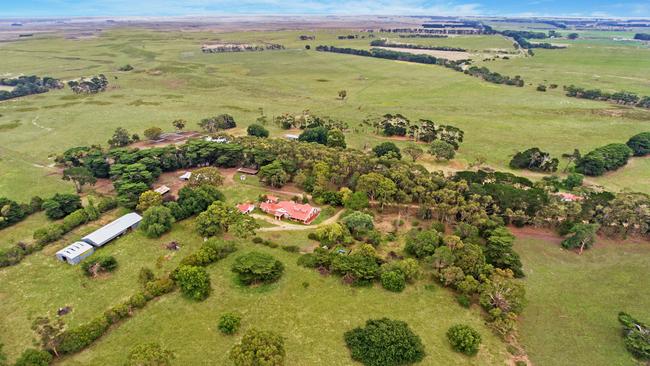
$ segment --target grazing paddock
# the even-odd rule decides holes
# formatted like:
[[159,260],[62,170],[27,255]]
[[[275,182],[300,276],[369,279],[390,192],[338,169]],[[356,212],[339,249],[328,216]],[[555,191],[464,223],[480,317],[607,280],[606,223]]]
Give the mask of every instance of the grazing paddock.
[[390,47],[375,47],[380,49],[396,51],[414,54],[419,55],[428,55],[436,57],[455,61],[460,60],[471,59],[473,56],[473,54],[467,52],[457,51],[443,51],[439,50],[419,49],[408,48]]

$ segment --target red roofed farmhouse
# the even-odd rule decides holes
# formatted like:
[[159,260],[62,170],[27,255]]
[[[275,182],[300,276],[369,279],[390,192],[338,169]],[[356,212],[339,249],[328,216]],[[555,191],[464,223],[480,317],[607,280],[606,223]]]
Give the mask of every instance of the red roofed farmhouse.
[[240,213],[244,214],[248,214],[252,212],[255,208],[255,205],[248,203],[244,203],[237,205],[237,207]]
[[317,218],[320,213],[320,209],[307,204],[301,204],[290,201],[277,201],[277,197],[275,201],[271,199],[260,204],[260,209],[265,212],[272,215],[277,219],[288,218],[292,220],[299,221],[307,225]]

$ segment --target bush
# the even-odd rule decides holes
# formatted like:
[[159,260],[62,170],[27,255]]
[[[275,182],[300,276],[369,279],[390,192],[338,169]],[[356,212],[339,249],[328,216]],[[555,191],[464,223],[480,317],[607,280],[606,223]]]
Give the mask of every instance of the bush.
[[251,329],[244,334],[240,343],[235,345],[230,352],[230,358],[233,362],[235,366],[253,366],[257,365],[272,366],[280,366],[284,365],[285,354],[284,343],[284,338],[278,334],[268,331],[260,331],[255,329]]
[[475,355],[478,351],[481,340],[480,334],[476,330],[466,325],[458,324],[449,328],[447,332],[447,337],[452,347],[455,351],[460,352],[469,356]]
[[131,349],[128,355],[126,366],[170,366],[172,361],[175,357],[174,353],[168,350],[163,349],[158,343],[146,343],[137,345]]
[[471,299],[468,295],[464,294],[460,294],[456,296],[456,299],[459,304],[460,305],[465,308],[469,308],[471,305]]
[[632,154],[633,150],[624,144],[614,143],[594,149],[576,162],[576,172],[590,176],[598,176],[603,174],[607,171],[615,170],[627,164],[629,158]]
[[47,217],[52,220],[60,219],[81,208],[82,208],[80,196],[73,194],[60,194],[56,193],[53,197],[49,199],[44,201],[42,207],[45,211]]
[[104,315],[90,322],[71,329],[67,330],[62,333],[58,351],[63,354],[70,354],[78,352],[82,350],[91,344],[106,332],[110,325],[109,321]]
[[420,337],[413,333],[406,323],[402,321],[381,318],[383,319],[368,320],[364,328],[359,327],[345,333],[344,337],[347,345],[351,352],[352,359],[360,362],[367,366],[393,366],[402,365],[419,362],[424,358],[425,352]]
[[390,142],[385,142],[376,146],[372,149],[376,157],[382,157],[384,156],[393,157],[399,160],[402,158],[400,150],[394,143]]
[[175,283],[169,277],[166,277],[147,283],[145,287],[146,291],[145,295],[151,298],[160,296],[173,291],[175,287]]
[[38,229],[34,232],[33,237],[38,244],[45,244],[53,242],[59,239],[63,236],[64,232],[64,227],[60,224],[52,224],[44,228]]
[[188,266],[184,265],[179,267],[174,276],[175,281],[179,284],[181,291],[186,297],[199,301],[205,300],[209,295],[211,291],[210,278],[205,268],[197,266]]
[[263,126],[259,124],[252,124],[248,126],[247,130],[247,134],[250,136],[254,136],[262,138],[265,138],[269,136],[269,131]]
[[517,152],[510,161],[509,166],[514,169],[527,169],[532,171],[551,172],[556,172],[559,162],[558,158],[552,158],[548,152],[541,151],[538,147],[533,147],[521,152]]
[[64,232],[68,232],[77,227],[89,221],[88,216],[86,213],[85,209],[79,209],[66,216],[63,220],[62,227]]
[[447,142],[440,140],[434,140],[431,144],[429,148],[430,153],[435,159],[439,161],[446,160],[450,160],[454,158],[455,154],[455,150],[454,146]]
[[393,292],[402,292],[405,288],[406,284],[405,275],[400,271],[394,270],[390,270],[392,271],[387,271],[382,273],[380,277],[382,286],[386,289]]
[[95,277],[99,274],[103,272],[112,272],[117,268],[118,264],[115,258],[111,256],[97,256],[89,260],[84,261],[81,266],[82,271],[86,276]]
[[650,327],[634,318],[625,312],[619,312],[618,317],[619,321],[623,326],[624,343],[629,352],[633,354],[637,358],[641,360],[650,360]]
[[232,271],[237,274],[240,282],[246,285],[250,285],[256,283],[271,283],[277,281],[283,273],[284,269],[284,265],[273,257],[267,254],[258,252],[251,252],[237,258],[232,266]]
[[293,245],[284,245],[280,247],[282,248],[282,250],[292,253],[296,253],[299,252],[300,248],[299,246]]
[[226,257],[237,250],[237,248],[235,244],[231,242],[225,242],[215,238],[211,238],[203,243],[200,249],[195,253],[186,257],[181,261],[180,265],[201,266],[206,266],[222,259]]
[[626,144],[633,152],[634,156],[644,156],[650,154],[650,132],[644,132],[636,135],[630,138]]
[[152,140],[158,140],[160,137],[162,133],[162,129],[158,127],[150,127],[144,131],[144,135],[147,139]]
[[139,272],[138,278],[138,282],[143,286],[146,286],[146,284],[154,280],[155,276],[153,272],[150,268],[144,267],[142,267]]
[[126,304],[130,307],[134,309],[138,309],[142,308],[146,305],[147,301],[146,297],[143,292],[138,292],[130,297],[127,301]]
[[26,349],[20,356],[16,361],[14,365],[17,366],[48,366],[53,359],[52,355],[48,352],[42,350],[30,349]]
[[117,207],[118,203],[116,199],[108,197],[103,197],[98,203],[97,207],[100,212],[106,212],[113,209]]
[[171,230],[172,225],[175,220],[170,209],[164,206],[154,206],[147,209],[143,214],[143,218],[138,228],[143,231],[147,237],[156,238]]
[[224,334],[231,335],[237,332],[240,326],[241,320],[240,316],[234,313],[225,313],[220,317],[217,328]]
[[104,315],[110,324],[114,324],[125,318],[129,316],[131,311],[130,307],[126,304],[120,304],[111,308],[104,312]]

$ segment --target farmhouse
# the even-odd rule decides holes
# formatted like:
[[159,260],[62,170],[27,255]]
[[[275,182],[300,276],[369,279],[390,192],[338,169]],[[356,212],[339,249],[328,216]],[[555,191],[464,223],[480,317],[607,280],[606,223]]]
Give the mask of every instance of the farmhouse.
[[275,196],[267,196],[267,201],[260,204],[260,209],[266,213],[272,215],[279,220],[286,218],[308,224],[317,218],[320,213],[320,209],[307,204],[301,204],[291,201],[279,201]]
[[129,213],[104,226],[103,227],[84,237],[81,240],[95,247],[100,247],[114,239],[126,233],[130,229],[136,229],[142,219],[142,217],[136,213]]
[[56,258],[67,263],[75,265],[79,263],[84,259],[89,256],[94,252],[94,247],[86,242],[78,241],[56,252]]
[[252,212],[255,208],[255,205],[250,203],[243,203],[236,206],[240,213],[244,214],[248,214]]
[[567,193],[561,192],[556,194],[559,197],[561,201],[566,202],[573,202],[582,201],[583,197],[571,193]]

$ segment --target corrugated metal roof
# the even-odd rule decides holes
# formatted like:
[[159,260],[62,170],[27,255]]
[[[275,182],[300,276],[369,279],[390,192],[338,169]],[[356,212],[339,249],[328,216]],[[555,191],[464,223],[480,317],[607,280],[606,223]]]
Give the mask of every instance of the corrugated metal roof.
[[136,213],[130,213],[121,217],[88,235],[82,238],[82,241],[91,242],[98,246],[101,246],[113,239],[118,235],[130,227],[139,223],[142,219],[142,217]]
[[74,258],[88,251],[93,249],[94,247],[87,243],[78,241],[58,251],[56,254],[57,255],[63,256],[67,258]]

